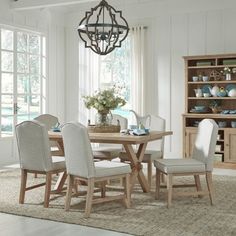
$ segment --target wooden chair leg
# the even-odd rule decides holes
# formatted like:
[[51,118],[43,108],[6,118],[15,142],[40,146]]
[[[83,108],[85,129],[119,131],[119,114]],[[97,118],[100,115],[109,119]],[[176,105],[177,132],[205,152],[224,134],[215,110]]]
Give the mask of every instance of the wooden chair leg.
[[21,182],[20,191],[19,202],[20,204],[24,204],[25,194],[26,189],[27,175],[27,170],[21,169]]
[[86,200],[85,216],[85,217],[89,217],[90,215],[91,210],[92,206],[93,195],[94,189],[94,178],[90,178],[88,181],[87,193]]
[[75,194],[79,194],[79,183],[78,182],[74,180],[74,177],[73,179],[73,187],[72,187],[74,190]]
[[155,195],[155,199],[159,199],[160,189],[160,179],[161,173],[156,167],[156,186]]
[[[200,179],[199,175],[194,175],[195,183],[197,191],[202,191],[201,182],[200,184]],[[202,195],[198,195],[199,199],[200,198],[204,197]]]
[[161,175],[161,183],[165,183],[165,176],[162,172]]
[[206,180],[209,193],[210,201],[212,206],[214,203],[214,198],[213,194],[214,196],[213,189],[212,174],[212,172],[206,172]]
[[147,165],[148,183],[151,190],[152,182],[152,160],[148,160]]
[[71,201],[72,189],[74,183],[74,179],[72,175],[68,175],[67,178],[67,190],[66,195],[65,206],[65,210],[67,211],[69,210]]
[[126,208],[130,208],[131,206],[131,191],[130,178],[130,174],[126,174],[125,181],[125,190],[124,188],[125,194],[125,202]]
[[101,197],[104,198],[105,198],[106,194],[106,185],[107,181],[103,181],[101,184]]
[[50,173],[46,173],[46,181],[45,192],[44,203],[44,207],[47,208],[49,207],[49,202],[51,190],[51,186],[52,174]]
[[167,177],[167,184],[168,196],[167,207],[169,208],[171,206],[172,200],[173,184],[173,176],[172,174],[168,174]]

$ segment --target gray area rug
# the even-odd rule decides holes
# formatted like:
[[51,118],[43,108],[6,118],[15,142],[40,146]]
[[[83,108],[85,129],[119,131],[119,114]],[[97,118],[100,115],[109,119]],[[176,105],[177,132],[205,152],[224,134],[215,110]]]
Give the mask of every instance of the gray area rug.
[[[92,211],[91,217],[87,219],[83,217],[85,202],[83,197],[73,198],[72,203],[72,209],[68,212],[64,212],[64,206],[65,196],[53,195],[48,209],[43,208],[43,201],[44,187],[26,192],[25,205],[19,205],[18,201],[20,181],[20,170],[11,171],[0,172],[0,212],[10,213],[20,215],[82,225],[138,235],[183,236],[190,236],[194,235],[201,236],[211,235],[218,236],[236,235],[236,177],[217,176],[213,176],[214,185],[216,192],[216,202],[214,206],[211,206],[208,197],[201,198],[189,197],[179,197],[174,199],[172,208],[167,209],[165,198],[165,189],[162,190],[161,200],[155,201],[153,193],[143,193],[140,189],[139,185],[135,186],[135,190],[132,196],[132,205],[131,209],[127,209],[119,202],[113,202],[94,205]],[[42,181],[42,176],[34,180],[33,175],[29,177],[29,183],[36,183]],[[179,182],[189,181],[189,178],[181,178]]]

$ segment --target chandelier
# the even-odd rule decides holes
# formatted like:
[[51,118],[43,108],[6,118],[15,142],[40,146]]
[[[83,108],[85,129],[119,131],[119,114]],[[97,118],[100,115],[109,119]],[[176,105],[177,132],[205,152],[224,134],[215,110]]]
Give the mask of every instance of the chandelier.
[[123,42],[128,35],[129,29],[128,24],[124,17],[122,16],[122,12],[116,10],[105,1],[107,0],[102,0],[97,6],[86,12],[85,17],[81,21],[78,28],[78,33],[80,37],[85,43],[85,47],[92,49],[96,53],[100,55],[105,55],[113,51],[117,47],[121,47],[122,40]]

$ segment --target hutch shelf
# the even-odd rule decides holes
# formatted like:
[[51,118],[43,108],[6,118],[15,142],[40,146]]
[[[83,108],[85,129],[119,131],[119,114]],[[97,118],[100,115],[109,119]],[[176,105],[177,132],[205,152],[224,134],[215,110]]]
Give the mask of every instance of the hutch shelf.
[[216,167],[231,168],[236,168],[236,54],[224,54],[220,55],[188,56],[184,57],[185,63],[185,112],[183,115],[183,149],[184,157],[188,157],[191,156],[194,141],[196,136],[198,123],[205,118],[209,118],[214,119],[219,126],[219,131],[218,135],[214,161]]

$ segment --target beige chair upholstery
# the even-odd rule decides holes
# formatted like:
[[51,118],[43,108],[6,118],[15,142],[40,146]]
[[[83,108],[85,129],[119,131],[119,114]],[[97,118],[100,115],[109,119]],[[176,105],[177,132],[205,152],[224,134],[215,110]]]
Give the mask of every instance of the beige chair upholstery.
[[[164,159],[153,161],[156,168],[156,191],[155,195],[157,200],[159,198],[160,184],[160,173],[166,174],[167,178],[168,202],[167,206],[170,207],[172,201],[173,181],[173,176],[178,176],[193,175],[195,180],[195,184],[190,186],[195,186],[197,191],[191,192],[178,193],[178,195],[182,195],[186,196],[191,195],[199,196],[204,195],[209,195],[211,203],[213,205],[213,194],[212,179],[213,161],[218,131],[218,127],[214,120],[210,119],[205,119],[199,123],[198,131],[194,145],[192,157],[187,159]],[[199,175],[206,175],[206,178],[208,190],[204,192],[201,187]]]
[[[44,124],[47,130],[48,131],[49,131],[54,127],[56,127],[59,123],[59,122],[58,118],[50,114],[43,114],[36,117],[33,119],[43,124]],[[59,147],[58,146],[57,142],[51,141],[50,140],[50,144],[52,155],[64,155],[61,152]]]
[[[119,156],[119,154],[122,150],[122,145],[118,144],[99,144],[99,146],[97,147],[93,147],[93,154],[94,158],[102,160],[110,160]],[[124,117],[116,114],[112,114],[112,125],[117,125],[119,122],[121,129],[122,130],[127,129],[128,124],[128,120]]]
[[39,115],[39,116],[34,118],[34,120],[36,120],[41,123],[44,124],[47,130],[48,131],[52,129],[54,127],[59,123],[58,118],[50,114],[41,114],[43,115]]
[[[147,163],[147,169],[148,181],[150,187],[152,183],[152,175],[153,161],[158,159],[162,159],[163,158],[164,150],[164,137],[160,140],[153,141],[148,143],[144,156],[142,163]],[[162,118],[158,116],[152,115],[143,116],[143,120],[146,116],[146,121],[144,120],[142,121],[145,125],[148,121],[150,126],[150,131],[154,130],[159,131],[165,131],[165,120]],[[120,153],[120,156],[121,160],[126,161],[128,160],[125,152],[124,151]],[[138,121],[137,119],[137,123],[138,125]]]
[[[64,145],[66,161],[66,165],[68,176],[68,180],[66,200],[65,209],[69,210],[71,198],[73,182],[77,180],[82,181],[87,183],[88,187],[86,201],[85,216],[89,217],[92,205],[92,203],[99,203],[108,201],[113,200],[123,199],[127,207],[131,206],[130,205],[130,177],[131,169],[129,165],[124,163],[117,163],[104,160],[99,162],[94,162],[92,149],[87,130],[82,124],[76,122],[72,122],[64,125],[62,129],[62,133]],[[121,195],[110,197],[105,197],[105,187],[106,181],[114,178],[124,178],[126,184],[125,193]],[[93,199],[94,187],[94,183],[100,182],[102,186],[102,199],[96,199],[98,198]]]
[[52,157],[50,152],[49,139],[46,127],[42,124],[36,121],[26,121],[21,123],[16,126],[16,136],[20,162],[21,172],[21,186],[19,202],[20,204],[24,204],[25,192],[34,188],[43,186],[45,183],[36,185],[30,187],[26,187],[27,177],[27,173],[44,174],[46,175],[46,183],[45,192],[44,203],[44,207],[48,207],[51,189],[51,178],[53,174],[65,171],[65,164],[64,157]]

